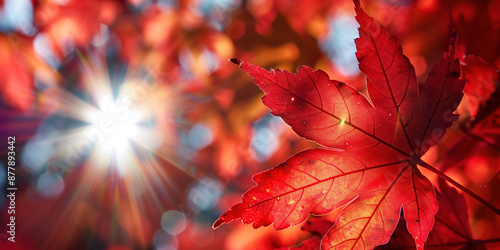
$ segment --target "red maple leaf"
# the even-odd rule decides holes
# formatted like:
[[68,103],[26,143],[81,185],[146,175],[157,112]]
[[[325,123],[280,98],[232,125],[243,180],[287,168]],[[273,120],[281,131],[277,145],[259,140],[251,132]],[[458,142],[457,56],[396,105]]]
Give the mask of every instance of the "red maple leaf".
[[[439,184],[440,193],[438,191],[436,197],[439,203],[439,210],[436,216],[436,221],[432,231],[430,233],[426,245],[426,249],[433,248],[460,249],[468,248],[476,249],[486,243],[496,242],[500,239],[486,240],[477,240],[473,239],[468,222],[469,221],[466,201],[463,195],[459,194],[455,189],[448,186],[444,180],[440,179]],[[308,221],[301,229],[311,232],[313,236],[305,240],[293,247],[279,249],[320,249],[320,237],[324,236],[329,228],[335,224],[328,220],[320,218],[315,218]],[[403,220],[401,220],[398,224],[388,244],[377,247],[376,249],[415,249],[415,243],[412,237],[407,230]]]
[[432,69],[425,84],[419,89],[414,68],[404,54],[396,38],[389,36],[385,28],[378,25],[361,8],[359,1],[355,2],[360,38],[355,39],[360,70],[367,76],[367,87],[370,100],[347,84],[330,79],[325,72],[301,66],[295,74],[279,70],[268,71],[257,66],[237,59],[232,60],[254,78],[254,82],[265,92],[263,103],[271,109],[273,114],[282,117],[298,135],[333,149],[310,149],[297,154],[276,167],[253,176],[253,180],[257,185],[248,190],[242,197],[242,202],[233,206],[214,223],[214,228],[240,218],[245,224],[252,223],[254,228],[273,224],[276,230],[299,224],[306,220],[309,214],[324,215],[352,201],[340,214],[335,225],[326,234],[321,243],[322,248],[356,249],[361,248],[371,248],[388,242],[400,218],[400,210],[404,211],[408,231],[412,234],[417,248],[422,249],[435,220],[438,207],[433,186],[419,170],[418,165],[429,166],[420,159],[430,147],[436,145],[449,127],[459,116],[453,113],[461,100],[464,81],[460,80],[460,68],[458,60],[454,59],[455,36],[441,59]]
[[488,63],[478,56],[468,55],[461,60],[462,77],[466,83],[464,89],[464,100],[470,117],[461,126],[462,131],[467,135],[457,142],[446,152],[443,163],[440,168],[442,172],[450,168],[459,165],[470,156],[473,152],[482,151],[485,147],[500,151],[500,131],[498,128],[500,117],[500,88],[497,88],[500,76],[499,71],[494,65]]
[[474,118],[478,113],[479,106],[485,106],[487,102],[496,88],[495,84],[498,84],[499,78],[499,71],[494,65],[487,63],[483,58],[476,56],[470,55],[463,58],[462,73],[466,84],[463,91],[466,93],[466,98],[470,116]]
[[[426,248],[467,249],[481,249],[482,244],[497,241],[498,239],[492,240],[477,240],[473,239],[468,222],[468,218],[467,205],[464,196],[458,193],[455,189],[450,187],[441,179],[439,183],[440,192],[437,193],[437,197],[440,207],[436,217],[436,222],[433,231],[429,234],[429,238],[426,244]],[[400,223],[397,227],[389,243],[387,244],[376,249],[410,249],[415,248],[415,244],[406,230],[404,224]]]

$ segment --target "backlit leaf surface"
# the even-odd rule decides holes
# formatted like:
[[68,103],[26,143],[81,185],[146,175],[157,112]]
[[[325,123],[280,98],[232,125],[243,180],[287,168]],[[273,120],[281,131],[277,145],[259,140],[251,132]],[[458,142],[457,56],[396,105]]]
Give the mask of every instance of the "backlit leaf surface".
[[[468,216],[467,205],[464,197],[453,188],[448,186],[443,180],[439,181],[440,192],[436,194],[440,207],[436,217],[436,221],[433,230],[429,235],[426,245],[426,249],[480,249],[482,242],[474,240],[471,234],[468,222]],[[411,236],[407,233],[404,224],[400,223],[397,227],[395,232],[388,244],[377,248],[378,249],[411,249],[415,247],[415,243],[411,240]]]
[[387,243],[399,220],[401,208],[404,212],[408,230],[412,235],[418,249],[422,249],[434,222],[438,207],[433,186],[417,167],[423,154],[432,146],[438,143],[445,131],[458,117],[453,113],[461,100],[464,82],[460,79],[460,69],[458,61],[454,59],[454,36],[439,62],[433,67],[425,84],[419,89],[414,69],[404,54],[396,38],[388,35],[386,30],[377,24],[362,9],[359,2],[355,1],[360,38],[356,39],[357,55],[361,71],[366,74],[369,99],[347,84],[330,79],[325,72],[305,66],[300,67],[295,74],[280,70],[266,70],[255,65],[236,59],[231,59],[254,78],[254,82],[265,92],[263,103],[290,125],[297,134],[333,149],[312,149],[301,152],[274,168],[255,175],[252,180],[257,184],[244,194],[241,202],[233,206],[214,223],[214,228],[237,219],[256,228],[273,224],[275,229],[283,229],[304,222],[310,213],[320,215],[328,213],[350,202],[340,215],[335,225],[326,234],[321,243],[323,249],[364,249]]

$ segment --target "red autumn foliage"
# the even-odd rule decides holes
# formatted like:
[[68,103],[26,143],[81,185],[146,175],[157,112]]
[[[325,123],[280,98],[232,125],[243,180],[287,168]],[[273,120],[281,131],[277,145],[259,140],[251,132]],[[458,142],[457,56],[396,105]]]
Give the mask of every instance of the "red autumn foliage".
[[[226,249],[230,250],[319,249],[324,236],[338,228],[337,235],[349,237],[347,228],[358,223],[368,225],[361,239],[377,243],[390,238],[388,243],[376,248],[415,249],[415,241],[397,204],[402,201],[404,212],[411,211],[413,184],[425,186],[425,193],[415,195],[423,209],[419,213],[435,220],[424,247],[431,249],[498,249],[500,221],[496,207],[500,207],[499,154],[500,150],[498,69],[500,65],[500,0],[422,0],[360,0],[363,8],[387,33],[364,14],[359,15],[361,38],[357,39],[358,55],[363,71],[359,71],[354,39],[358,32],[352,1],[288,0],[86,0],[0,0],[0,133],[3,137],[16,136],[16,243],[0,237],[0,249]],[[131,140],[127,131],[116,136],[120,145],[133,145],[125,153],[117,154],[86,145],[81,132],[94,125],[93,114],[104,110],[99,102],[117,98],[122,101],[123,85],[135,90],[128,106],[147,120],[135,125],[142,131]],[[307,185],[301,202],[292,191],[276,202],[285,209],[272,211],[275,227],[292,220],[297,226],[275,231],[273,227],[255,229],[237,222],[212,230],[213,222],[232,205],[240,203],[242,193],[252,187],[257,194],[248,193],[245,197],[253,207],[268,205],[252,201],[266,195],[268,183],[277,183],[269,192]],[[451,76],[465,81],[464,96],[454,113],[460,90],[440,105],[450,110],[435,109],[435,116],[443,119],[426,127],[425,117],[434,106],[438,74],[447,64],[434,65],[445,57],[455,68]],[[286,70],[267,71],[245,62],[244,66],[266,75],[276,75],[302,87],[283,94],[260,91],[247,74],[226,59],[235,57],[262,67]],[[449,47],[451,26],[458,32],[455,57],[461,62],[458,70]],[[1,221],[10,221],[9,202],[3,194],[0,198]],[[303,97],[319,107],[334,103],[336,107],[328,111],[340,119],[319,112],[298,97]],[[386,85],[377,84],[388,80],[394,83],[394,99],[401,102],[399,117]],[[324,176],[324,182],[332,185],[331,192],[312,194],[320,185],[311,185]],[[257,185],[250,180],[252,175],[278,165],[265,173],[277,178],[290,177],[290,181],[270,180],[262,173],[256,175]],[[385,59],[378,63],[387,66],[385,79],[373,57],[375,48]],[[434,197],[440,207],[423,208],[420,197]],[[383,236],[367,233],[382,228],[375,222],[390,218]],[[305,73],[315,76],[322,100],[314,102],[316,91]],[[353,128],[352,124],[381,138],[381,144]],[[325,211],[336,210],[316,218],[302,209]],[[0,149],[0,165],[7,165],[7,148]],[[9,185],[4,168],[0,168],[0,186]],[[349,220],[375,211],[374,219]],[[273,117],[261,100],[264,95],[273,112],[279,116]],[[388,202],[375,208],[386,190]],[[443,178],[458,187],[457,191],[441,183]],[[320,158],[332,160],[316,168]],[[275,107],[281,102],[287,104],[295,97],[293,105]],[[306,65],[296,74],[290,74],[300,65]],[[294,204],[297,211],[285,218]],[[407,144],[405,129],[413,143]],[[310,150],[321,145],[327,148]],[[331,88],[319,88],[326,83]]]
[[491,95],[495,90],[495,84],[499,82],[499,78],[498,69],[493,65],[488,63],[478,56],[469,56],[464,57],[462,69],[463,78],[466,82],[464,90],[469,110],[469,115],[474,119],[476,116],[480,105],[484,106],[491,96]]
[[429,148],[437,144],[447,128],[459,117],[453,113],[463,97],[464,80],[460,80],[460,67],[455,55],[455,36],[439,62],[432,68],[425,84],[419,87],[413,66],[404,54],[396,38],[389,36],[384,28],[376,24],[363,10],[359,2],[355,1],[360,38],[356,39],[357,55],[361,70],[367,77],[367,88],[371,102],[367,98],[345,83],[329,79],[326,73],[303,66],[294,74],[279,70],[268,71],[252,64],[235,59],[231,60],[253,77],[255,82],[266,94],[262,102],[271,109],[273,114],[282,117],[299,135],[323,145],[340,150],[312,149],[299,153],[273,169],[255,175],[252,180],[257,184],[243,195],[242,202],[233,206],[214,223],[214,228],[240,218],[245,224],[252,223],[254,228],[274,224],[274,229],[282,229],[302,223],[310,213],[318,215],[326,214],[352,201],[341,213],[336,223],[326,234],[321,243],[323,248],[370,248],[387,243],[399,220],[401,207],[409,230],[413,237],[417,248],[422,249],[433,226],[438,207],[433,187],[427,178],[419,172],[418,165],[438,171],[420,159]]
[[[459,194],[454,188],[450,187],[443,180],[439,180],[439,186],[440,192],[438,192],[436,197],[439,203],[440,208],[436,216],[436,221],[433,230],[429,235],[428,241],[426,243],[426,248],[431,249],[439,247],[449,249],[481,249],[480,245],[482,244],[482,240],[474,240],[471,234],[468,222],[468,216],[467,205],[463,195]],[[411,236],[406,231],[404,224],[400,223],[396,229],[388,244],[377,248],[378,249],[405,249],[416,248]]]

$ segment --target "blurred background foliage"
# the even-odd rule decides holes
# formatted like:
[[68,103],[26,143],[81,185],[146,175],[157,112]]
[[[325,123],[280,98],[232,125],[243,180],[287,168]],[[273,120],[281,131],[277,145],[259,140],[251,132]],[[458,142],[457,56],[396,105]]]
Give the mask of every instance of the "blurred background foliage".
[[[364,79],[358,68],[353,39],[358,36],[352,1],[346,0],[330,1],[308,0],[87,0],[1,0],[0,5],[0,132],[3,138],[16,135],[17,169],[16,232],[19,240],[13,246],[18,249],[270,249],[295,245],[310,235],[297,227],[275,233],[271,228],[255,230],[240,223],[232,223],[214,231],[210,225],[224,211],[239,200],[243,191],[252,186],[251,175],[279,164],[288,157],[306,148],[319,146],[298,136],[279,118],[273,117],[261,102],[262,93],[246,74],[227,60],[236,57],[268,68],[278,68],[293,71],[301,64],[326,71],[332,79],[344,81],[366,93]],[[460,53],[477,55],[492,67],[500,67],[500,0],[375,0],[362,2],[366,12],[398,38],[422,83],[448,44],[451,27],[460,33]],[[425,155],[427,160],[437,166],[446,161],[446,172],[495,205],[500,207],[499,183],[495,175],[500,168],[498,146],[478,143],[475,148],[459,148],[466,135],[458,125],[450,129],[444,141]],[[116,103],[125,85],[132,88],[139,101],[127,103],[127,108],[134,109],[134,105],[147,114],[139,124],[140,133],[133,138],[123,135],[132,133],[126,129],[112,139],[124,137],[127,151],[96,154],[97,145],[78,151],[79,140],[83,140],[76,131],[90,124],[87,110],[103,110],[99,98],[103,91]],[[500,219],[478,203],[467,197],[472,233],[475,238],[493,238],[500,229]],[[7,221],[5,194],[1,194],[2,221]],[[6,169],[0,168],[0,185],[6,186]],[[460,108],[465,125],[469,110],[465,106]],[[0,152],[2,157],[7,155],[6,139]],[[70,154],[75,146],[78,152],[74,160]],[[0,244],[8,244],[2,235]]]

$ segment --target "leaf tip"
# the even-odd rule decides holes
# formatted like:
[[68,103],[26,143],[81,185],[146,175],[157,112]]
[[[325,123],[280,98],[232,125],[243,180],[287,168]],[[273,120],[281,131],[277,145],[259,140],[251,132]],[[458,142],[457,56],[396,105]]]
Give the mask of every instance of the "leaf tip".
[[225,223],[224,220],[223,220],[220,218],[216,220],[212,226],[212,229],[216,229],[221,226],[221,225]]
[[230,60],[229,58],[229,61],[235,64],[240,65],[242,64],[242,61],[239,59],[235,58],[231,58]]
[[[370,18],[361,5],[360,1],[358,0],[353,0],[355,12],[356,12],[356,19],[361,26],[364,23],[370,22]],[[372,19],[371,21],[373,21]]]
[[424,242],[415,238],[416,248],[418,250],[424,250]]
[[451,56],[455,57],[455,49],[457,45],[458,41],[458,32],[455,30],[453,30],[451,35],[449,45],[448,50],[452,52]]

